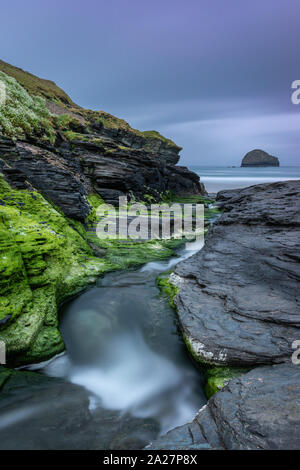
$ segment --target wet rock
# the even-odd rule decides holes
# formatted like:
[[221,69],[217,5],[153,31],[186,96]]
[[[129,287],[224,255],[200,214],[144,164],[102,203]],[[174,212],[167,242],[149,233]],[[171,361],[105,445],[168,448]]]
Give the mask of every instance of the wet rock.
[[260,367],[255,369],[239,378],[233,380],[221,391],[214,395],[200,411],[192,422],[171,431],[152,443],[147,449],[170,449],[174,450],[209,449],[254,450],[265,449],[269,450],[284,449],[297,450],[300,446],[300,367],[290,364],[280,364],[282,365]]
[[299,263],[300,217],[300,181],[291,181],[259,185],[235,191],[222,192],[217,196],[225,211],[209,232],[205,246],[202,250],[176,267],[172,280],[179,288],[179,292],[175,299],[181,328],[189,348],[195,358],[201,362],[225,365],[248,365],[289,362],[292,354],[292,342],[300,338],[299,291],[300,267]]
[[[84,388],[68,383],[61,379],[50,377],[34,372],[9,370],[0,367],[0,387],[1,391],[0,410],[0,449],[52,450],[57,449],[104,449],[141,448],[158,435],[158,426],[151,420],[140,420],[129,415],[124,417],[117,411],[104,410],[100,407],[90,411],[90,395]],[[139,427],[139,433],[135,430]]]

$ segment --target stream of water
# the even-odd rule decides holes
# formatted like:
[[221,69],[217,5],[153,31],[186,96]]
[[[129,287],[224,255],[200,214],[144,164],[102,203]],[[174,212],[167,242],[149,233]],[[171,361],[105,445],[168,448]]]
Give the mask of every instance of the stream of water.
[[[191,361],[176,324],[176,317],[166,298],[160,294],[155,282],[158,274],[171,268],[177,263],[198,251],[202,246],[196,241],[192,250],[179,249],[178,256],[165,261],[151,262],[136,270],[109,273],[99,280],[97,285],[65,304],[61,312],[61,332],[66,345],[66,352],[43,364],[32,365],[29,369],[37,370],[47,376],[63,378],[67,383],[77,384],[87,391],[89,399],[89,412],[97,418],[97,448],[141,448],[160,434],[191,420],[206,401],[203,389],[203,376]],[[56,403],[45,411],[45,398],[41,396],[34,401],[34,409],[38,409],[39,417],[33,430],[33,418],[24,405],[12,410],[17,417],[10,421],[11,415],[7,416],[9,432],[4,428],[7,437],[13,432],[15,443],[21,426],[22,430],[28,429],[33,444],[26,444],[26,432],[20,434],[20,445],[47,448],[63,447],[80,448],[84,445],[82,439],[78,444],[76,422],[74,426],[74,436],[64,442],[63,431],[53,429],[53,425],[47,427],[47,421],[52,423],[53,413],[57,413]],[[43,443],[38,445],[40,429],[52,430],[44,432]],[[69,397],[64,394],[61,399],[66,399],[66,410],[69,405]],[[38,408],[42,403],[44,407],[42,414]],[[89,439],[86,429],[84,439]]]
[[159,424],[159,431],[163,433],[192,419],[201,406],[206,402],[203,392],[202,378],[191,362],[178,331],[173,311],[164,297],[160,296],[155,280],[158,274],[171,268],[175,264],[196,252],[201,247],[197,241],[193,250],[181,250],[180,256],[166,261],[148,263],[137,271],[114,272],[107,275],[99,281],[97,286],[89,290],[67,304],[62,311],[61,331],[67,348],[67,353],[45,365],[43,369],[44,373],[53,376],[63,376],[73,383],[81,385],[91,393],[90,408],[102,407],[123,412],[128,412],[138,418],[154,418]]

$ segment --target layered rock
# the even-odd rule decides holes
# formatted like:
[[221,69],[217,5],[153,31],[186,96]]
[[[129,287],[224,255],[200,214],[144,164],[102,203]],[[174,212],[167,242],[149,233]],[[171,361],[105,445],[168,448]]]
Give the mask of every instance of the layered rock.
[[261,167],[274,166],[278,167],[279,166],[279,162],[278,158],[270,155],[266,152],[262,150],[258,149],[256,149],[247,153],[243,159],[241,165],[241,167]]
[[198,175],[181,166],[175,166],[167,164],[156,155],[143,149],[121,148],[113,142],[101,142],[75,141],[71,144],[64,141],[60,146],[44,148],[32,143],[20,141],[15,141],[0,136],[0,169],[9,183],[15,188],[24,189],[30,185],[40,191],[64,212],[67,216],[83,222],[90,212],[91,208],[87,200],[89,194],[96,192],[108,203],[118,204],[118,197],[127,195],[129,199],[133,197],[141,201],[146,194],[150,194],[155,200],[159,200],[164,193],[171,191],[176,194],[184,195],[195,194],[205,194],[204,186],[200,184]]
[[79,220],[84,221],[90,212],[91,208],[87,200],[87,196],[88,192],[92,192],[92,187],[90,182],[82,172],[79,161],[70,158],[66,159],[55,152],[24,142],[19,141],[15,142],[9,139],[4,139],[0,137],[0,170],[11,186],[17,189],[27,189],[31,187],[37,189],[57,206],[69,217]]
[[[67,216],[83,222],[91,210],[87,200],[88,195],[95,192],[109,203],[117,204],[119,195],[140,200],[147,195],[158,202],[167,191],[182,195],[197,195],[205,194],[205,189],[199,180],[199,176],[184,167],[176,166],[181,148],[155,131],[139,131],[132,128],[124,121],[102,111],[86,110],[77,105],[59,88],[52,82],[38,78],[22,70],[0,61],[0,78],[7,89],[7,100],[0,112],[0,153],[1,168],[8,182],[15,187],[21,187],[25,181],[51,199]],[[16,117],[11,121],[11,116],[15,111]],[[17,97],[14,104],[12,96]],[[11,136],[15,141],[7,139]]]
[[233,365],[247,365],[289,362],[292,352],[292,342],[300,338],[299,291],[300,267],[299,263],[300,233],[300,181],[291,181],[249,187],[241,190],[219,193],[218,198],[225,212],[214,225],[207,237],[205,247],[195,255],[177,266],[171,279],[180,289],[175,301],[182,331],[193,355],[199,360],[210,364]]

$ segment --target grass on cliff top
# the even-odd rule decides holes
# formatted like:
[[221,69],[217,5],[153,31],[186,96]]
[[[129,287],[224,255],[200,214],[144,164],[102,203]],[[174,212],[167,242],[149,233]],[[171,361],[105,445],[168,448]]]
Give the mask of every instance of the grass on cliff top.
[[5,74],[14,78],[21,84],[30,95],[35,96],[39,96],[51,101],[54,101],[63,105],[75,106],[75,105],[67,94],[52,81],[48,80],[42,79],[36,76],[17,67],[11,65],[1,60],[0,61],[0,71],[4,72]]
[[[97,111],[84,109],[74,103],[68,95],[52,81],[40,78],[19,68],[0,60],[0,72],[2,77],[5,76],[14,79],[23,89],[27,94],[27,101],[22,118],[19,112],[17,117],[12,115],[12,110],[6,112],[6,119],[2,118],[2,128],[8,136],[19,135],[20,128],[29,133],[42,129],[49,139],[49,134],[53,134],[53,129],[47,125],[44,120],[45,118],[49,119],[50,113],[46,116],[46,104],[42,99],[52,102],[66,109],[66,115],[75,113],[90,122],[101,122],[106,128],[116,130],[122,130],[136,135],[145,139],[145,145],[151,147],[151,141],[159,141],[164,143],[168,146],[181,150],[172,140],[166,138],[156,131],[146,131],[142,132],[133,128],[124,120],[116,117],[104,111]],[[30,109],[36,114],[33,116],[28,113],[28,95],[39,109],[33,110],[31,104]],[[24,99],[18,104],[18,98],[15,94],[15,101],[12,105],[19,110],[24,103]],[[12,134],[12,128],[16,128],[18,132]],[[77,131],[71,127],[66,131]],[[40,118],[39,127],[36,118]],[[31,126],[26,125],[27,120]],[[14,83],[11,81],[10,86]]]
[[140,137],[145,140],[146,145],[153,141],[157,141],[165,143],[168,146],[181,150],[181,147],[177,146],[172,140],[162,136],[159,132],[155,131],[140,131],[131,127],[125,120],[116,117],[104,111],[100,110],[98,111],[82,109],[83,108],[77,109],[78,108],[74,109],[74,113],[75,112],[83,117],[88,121],[92,122],[96,122],[102,123],[105,128],[115,130],[115,131],[122,130],[136,135]]
[[152,130],[149,131],[142,131],[141,133],[146,139],[153,140],[158,140],[164,143],[168,146],[175,147],[181,150],[183,148],[178,146],[171,140],[161,135],[158,131]]
[[5,101],[0,106],[0,134],[10,137],[16,137],[23,138],[27,135],[35,135],[43,140],[48,140],[53,143],[55,139],[55,133],[51,116],[43,99],[39,97],[31,97],[26,90],[13,78],[0,71],[0,81],[5,91]]

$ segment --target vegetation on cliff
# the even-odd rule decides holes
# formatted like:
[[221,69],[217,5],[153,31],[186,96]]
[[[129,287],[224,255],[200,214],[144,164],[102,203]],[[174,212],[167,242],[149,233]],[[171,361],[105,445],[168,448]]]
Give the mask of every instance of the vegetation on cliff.
[[30,73],[25,71],[20,68],[13,66],[1,60],[0,61],[0,70],[9,76],[14,77],[23,88],[32,96],[38,96],[55,102],[62,105],[75,106],[75,105],[67,94],[54,83],[53,81],[42,79]]
[[[47,120],[47,127],[45,122],[36,128],[36,116],[31,116],[35,123],[31,129],[32,130],[39,130],[45,126],[45,134],[50,141],[53,141],[56,129],[60,128],[56,120],[49,119],[50,115],[64,116],[63,120],[67,121],[69,116],[81,123],[81,126],[88,128],[91,123],[101,125],[105,128],[117,132],[125,132],[130,135],[139,137],[144,143],[145,146],[151,147],[152,143],[157,145],[162,143],[168,147],[172,147],[178,151],[182,149],[171,140],[166,138],[156,131],[146,131],[142,132],[131,127],[126,121],[101,110],[97,111],[84,109],[74,103],[68,95],[52,81],[48,80],[42,79],[26,71],[0,60],[0,80],[5,82],[11,88],[17,82],[18,86],[18,94],[22,88],[23,94],[22,100],[25,106],[25,111],[29,117],[29,122],[31,118],[28,113],[34,105],[33,113],[37,112],[38,117]],[[17,131],[14,133],[6,120],[6,124],[1,131],[7,136],[18,135]],[[64,130],[71,132],[75,130],[71,126]],[[32,98],[33,104],[28,98],[28,94]],[[28,120],[24,117],[21,121],[25,122]],[[21,129],[26,131],[22,124]],[[30,135],[30,129],[27,128],[28,132]],[[5,128],[9,128],[7,133]],[[9,80],[10,77],[15,80]]]
[[50,114],[43,99],[36,96],[32,97],[27,92],[16,80],[0,71],[0,80],[5,86],[5,102],[0,108],[0,133],[9,137],[19,137],[23,138],[27,135],[36,135],[42,139],[54,142],[55,138],[55,133]]

